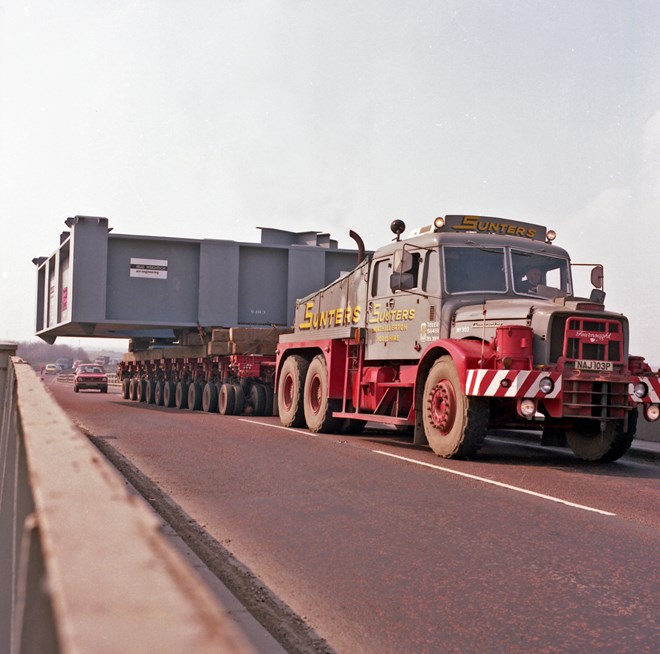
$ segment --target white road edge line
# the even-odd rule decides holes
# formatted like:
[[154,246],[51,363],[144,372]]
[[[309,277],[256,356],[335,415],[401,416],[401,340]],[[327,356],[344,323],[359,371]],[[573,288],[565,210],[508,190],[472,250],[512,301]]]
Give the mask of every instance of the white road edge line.
[[[482,482],[554,502],[575,508],[608,516],[617,516],[614,513],[583,505],[533,491],[467,473],[405,457],[380,450],[371,450],[371,452],[419,465]],[[289,432],[300,433],[309,436],[318,436],[307,430],[296,429],[250,419],[239,418],[239,420],[246,422],[285,430]]]
[[575,508],[608,516],[616,516],[616,514],[610,512],[579,504],[519,487],[511,485],[444,467],[424,462],[379,450],[372,450],[372,452],[430,468],[471,479],[529,495],[569,506]]

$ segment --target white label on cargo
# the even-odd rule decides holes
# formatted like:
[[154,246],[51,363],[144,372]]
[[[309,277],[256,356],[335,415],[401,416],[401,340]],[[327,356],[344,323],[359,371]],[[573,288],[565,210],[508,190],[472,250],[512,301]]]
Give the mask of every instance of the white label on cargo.
[[160,260],[136,258],[131,258],[130,263],[130,276],[133,277],[149,278],[154,279],[167,279],[167,274],[168,260]]

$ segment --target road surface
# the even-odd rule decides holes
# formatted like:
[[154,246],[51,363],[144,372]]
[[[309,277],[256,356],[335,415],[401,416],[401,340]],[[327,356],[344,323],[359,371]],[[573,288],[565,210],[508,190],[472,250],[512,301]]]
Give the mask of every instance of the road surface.
[[447,461],[396,433],[369,431],[360,436],[314,435],[306,431],[280,428],[277,418],[230,417],[151,406],[125,400],[116,394],[74,393],[68,385],[51,383],[49,387],[65,410],[84,431],[119,453],[153,483],[154,494],[164,493],[210,536],[209,540],[234,557],[310,627],[316,650],[352,653],[491,652],[660,652],[658,552],[660,548],[660,469],[657,464],[625,458],[613,464],[595,465],[578,461],[568,450],[550,449],[502,438],[489,438],[475,461]]

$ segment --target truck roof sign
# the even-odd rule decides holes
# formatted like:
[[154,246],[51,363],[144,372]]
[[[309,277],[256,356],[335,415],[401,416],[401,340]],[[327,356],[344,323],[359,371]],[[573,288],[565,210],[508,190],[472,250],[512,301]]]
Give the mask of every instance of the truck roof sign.
[[457,215],[446,215],[444,219],[444,225],[436,231],[457,233],[464,232],[473,232],[485,234],[495,234],[518,237],[542,241],[546,241],[546,228],[539,225],[507,219],[492,217]]

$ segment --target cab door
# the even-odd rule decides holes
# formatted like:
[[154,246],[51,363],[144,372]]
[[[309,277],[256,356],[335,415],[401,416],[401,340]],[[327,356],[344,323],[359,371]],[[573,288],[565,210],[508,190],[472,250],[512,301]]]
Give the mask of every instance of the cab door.
[[429,301],[424,287],[427,277],[426,270],[428,251],[405,244],[399,248],[389,255],[376,258],[372,261],[367,306],[365,359],[370,360],[415,360],[419,358],[420,344],[420,323],[428,314]]

